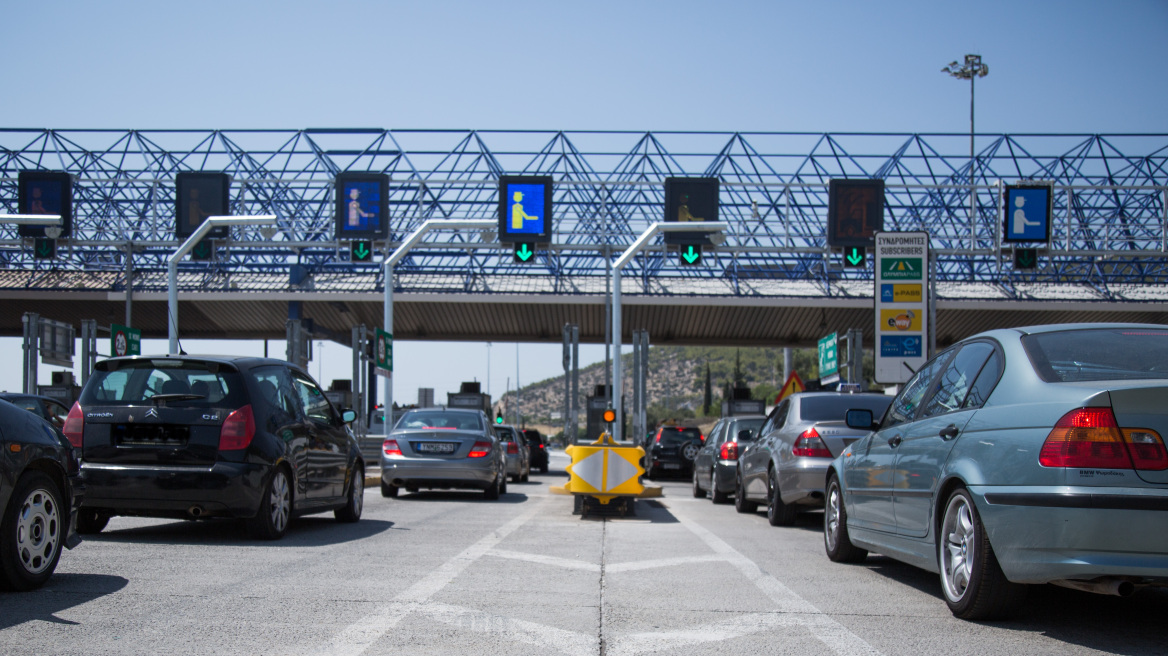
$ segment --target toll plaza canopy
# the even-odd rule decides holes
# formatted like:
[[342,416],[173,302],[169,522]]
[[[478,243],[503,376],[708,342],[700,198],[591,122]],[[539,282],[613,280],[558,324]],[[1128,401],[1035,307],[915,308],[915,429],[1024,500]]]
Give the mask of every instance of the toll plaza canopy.
[[[0,128],[0,213],[27,214],[58,197],[50,173],[67,173],[70,206],[67,230],[0,224],[0,334],[19,335],[24,311],[63,321],[125,322],[129,302],[134,326],[146,337],[166,336],[166,259],[182,243],[177,234],[211,214],[275,214],[276,229],[236,228],[198,250],[202,259],[180,262],[178,287],[183,338],[283,338],[288,318],[311,319],[315,334],[346,342],[352,325],[380,326],[385,281],[379,262],[416,228],[429,219],[494,219],[500,215],[500,179],[550,179],[549,218],[528,207],[521,216],[548,219],[551,232],[521,246],[493,231],[439,231],[427,236],[393,271],[396,339],[559,341],[563,323],[579,323],[583,342],[603,342],[610,263],[655,221],[719,220],[730,228],[688,254],[660,237],[622,272],[624,330],[647,329],[656,343],[812,346],[823,333],[859,326],[871,340],[874,274],[865,243],[872,231],[926,231],[930,237],[929,274],[937,300],[936,339],[941,345],[986,328],[1051,322],[1107,320],[1167,323],[1168,134],[979,134],[974,161],[969,161],[968,134],[635,132],[339,129],[261,130],[63,130]],[[861,204],[832,190],[841,181],[878,181],[882,191]],[[668,197],[668,188],[683,189],[692,180],[693,197]]]

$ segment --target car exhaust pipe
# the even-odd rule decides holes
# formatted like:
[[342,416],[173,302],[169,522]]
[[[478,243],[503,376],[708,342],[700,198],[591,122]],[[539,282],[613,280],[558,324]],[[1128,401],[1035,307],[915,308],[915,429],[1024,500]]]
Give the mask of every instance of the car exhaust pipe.
[[1132,595],[1136,588],[1135,584],[1127,580],[1106,578],[1092,581],[1070,580],[1061,580],[1051,581],[1052,584],[1063,587],[1092,593],[1123,597],[1128,597]]
[[405,481],[404,480],[399,478],[394,478],[391,484],[397,487],[401,487],[405,485]]
[[202,507],[197,505],[193,505],[187,511],[189,515],[193,518],[198,518],[202,516],[204,512]]

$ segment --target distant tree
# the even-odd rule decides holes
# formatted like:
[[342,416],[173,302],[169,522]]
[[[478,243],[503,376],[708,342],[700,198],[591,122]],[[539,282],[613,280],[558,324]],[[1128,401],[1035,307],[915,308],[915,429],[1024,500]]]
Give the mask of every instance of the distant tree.
[[704,393],[703,414],[705,416],[709,416],[711,411],[712,401],[712,381],[710,368],[707,361]]

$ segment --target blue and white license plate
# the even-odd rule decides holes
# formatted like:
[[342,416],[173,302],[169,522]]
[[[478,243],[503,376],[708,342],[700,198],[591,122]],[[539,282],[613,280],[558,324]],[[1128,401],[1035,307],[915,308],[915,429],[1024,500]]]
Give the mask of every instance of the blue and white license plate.
[[457,445],[454,443],[422,442],[415,445],[415,451],[421,453],[444,454],[451,454],[455,452]]

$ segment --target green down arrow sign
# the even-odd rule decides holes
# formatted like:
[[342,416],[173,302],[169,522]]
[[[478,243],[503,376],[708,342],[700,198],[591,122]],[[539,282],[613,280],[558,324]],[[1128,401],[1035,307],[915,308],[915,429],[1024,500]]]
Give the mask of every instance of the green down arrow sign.
[[694,265],[701,259],[701,252],[700,248],[695,248],[692,244],[686,246],[685,250],[683,250],[681,256],[686,264]]
[[516,244],[514,255],[515,262],[526,262],[532,258],[535,252],[531,244],[524,242]]
[[371,247],[371,242],[367,241],[352,241],[351,253],[353,261],[363,262],[369,260],[370,256],[372,252]]
[[863,248],[857,247],[851,247],[845,250],[845,260],[847,265],[853,267],[859,267],[865,265],[866,254]]

